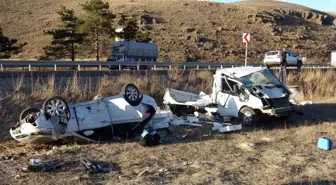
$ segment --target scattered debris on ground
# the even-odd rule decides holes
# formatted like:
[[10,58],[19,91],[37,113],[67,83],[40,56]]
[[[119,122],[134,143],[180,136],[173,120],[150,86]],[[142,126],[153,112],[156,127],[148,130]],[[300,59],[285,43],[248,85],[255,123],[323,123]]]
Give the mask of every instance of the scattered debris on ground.
[[50,161],[44,163],[40,160],[42,159],[30,159],[29,162],[29,164],[27,168],[23,168],[22,171],[27,171],[25,170],[32,172],[39,172],[52,171],[56,169],[61,168],[61,162],[60,160],[56,160]]
[[85,166],[89,173],[106,173],[110,172],[110,168],[106,167],[100,167],[102,166],[98,164],[98,162],[90,160],[86,158],[82,158],[80,162]]

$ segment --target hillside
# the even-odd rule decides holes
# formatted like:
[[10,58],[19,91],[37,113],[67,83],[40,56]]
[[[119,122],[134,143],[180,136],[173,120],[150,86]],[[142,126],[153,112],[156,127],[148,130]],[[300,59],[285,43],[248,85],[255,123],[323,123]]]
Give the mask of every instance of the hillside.
[[[203,2],[192,0],[112,0],[108,0],[114,13],[122,13],[136,14],[145,18],[147,24],[153,27],[152,36],[160,48],[160,60],[183,61],[197,59],[204,61],[225,62],[244,61],[245,46],[242,42],[242,32],[250,32],[252,41],[249,45],[249,61],[261,62],[265,51],[286,47],[302,56],[306,56],[310,63],[330,63],[330,51],[336,48],[330,48],[328,40],[336,35],[335,22],[335,16],[294,4],[263,0],[234,3],[219,3]],[[86,0],[29,0],[0,0],[0,22],[6,34],[28,44],[22,54],[14,57],[32,59],[41,54],[43,46],[47,45],[51,39],[43,34],[43,30],[55,27],[58,21],[56,11],[62,5],[75,9],[77,14],[81,14],[79,4]],[[154,25],[152,19],[156,20]]]

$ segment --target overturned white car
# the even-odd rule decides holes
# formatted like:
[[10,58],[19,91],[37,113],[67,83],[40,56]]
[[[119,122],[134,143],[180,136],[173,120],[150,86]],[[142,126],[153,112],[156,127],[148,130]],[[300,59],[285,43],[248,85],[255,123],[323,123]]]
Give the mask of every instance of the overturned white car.
[[[75,136],[90,141],[104,141],[111,140],[116,136],[121,138],[132,137],[136,134],[141,134],[148,123],[153,122],[153,118],[156,112],[157,104],[153,98],[144,94],[142,96],[136,86],[132,84],[128,84],[123,89],[122,95],[112,96],[81,103],[69,104],[61,97],[54,97],[50,98],[44,102],[42,109],[32,108],[25,109],[20,116],[20,120],[14,127],[10,129],[10,133],[13,138],[20,142],[27,143],[45,143],[69,136]],[[163,118],[157,118],[160,120]]]
[[279,81],[269,69],[258,67],[238,67],[234,68],[218,69],[215,75],[212,89],[212,93],[208,95],[202,92],[199,94],[194,94],[173,89],[167,89],[164,98],[164,103],[168,105],[174,114],[191,114],[197,109],[209,113],[220,120],[227,120],[238,119],[242,125],[250,125],[258,123],[264,114],[265,115],[287,118],[291,115],[293,108],[289,98],[292,93],[286,86]]

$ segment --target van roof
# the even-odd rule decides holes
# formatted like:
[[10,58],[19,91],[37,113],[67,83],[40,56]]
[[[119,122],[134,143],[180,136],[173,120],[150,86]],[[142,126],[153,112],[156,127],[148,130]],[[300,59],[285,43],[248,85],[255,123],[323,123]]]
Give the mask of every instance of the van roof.
[[216,74],[221,73],[219,74],[224,74],[230,76],[239,78],[250,74],[256,72],[261,71],[267,68],[263,67],[236,67],[234,68],[230,68],[218,69],[216,72]]

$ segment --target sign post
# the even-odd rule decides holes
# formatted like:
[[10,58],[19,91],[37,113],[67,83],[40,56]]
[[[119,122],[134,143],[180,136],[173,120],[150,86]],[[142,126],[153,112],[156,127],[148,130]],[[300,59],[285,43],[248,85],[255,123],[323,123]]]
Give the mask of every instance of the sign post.
[[245,68],[247,65],[247,54],[248,46],[248,42],[250,42],[250,33],[243,33],[243,43],[246,43],[246,47],[245,58]]

